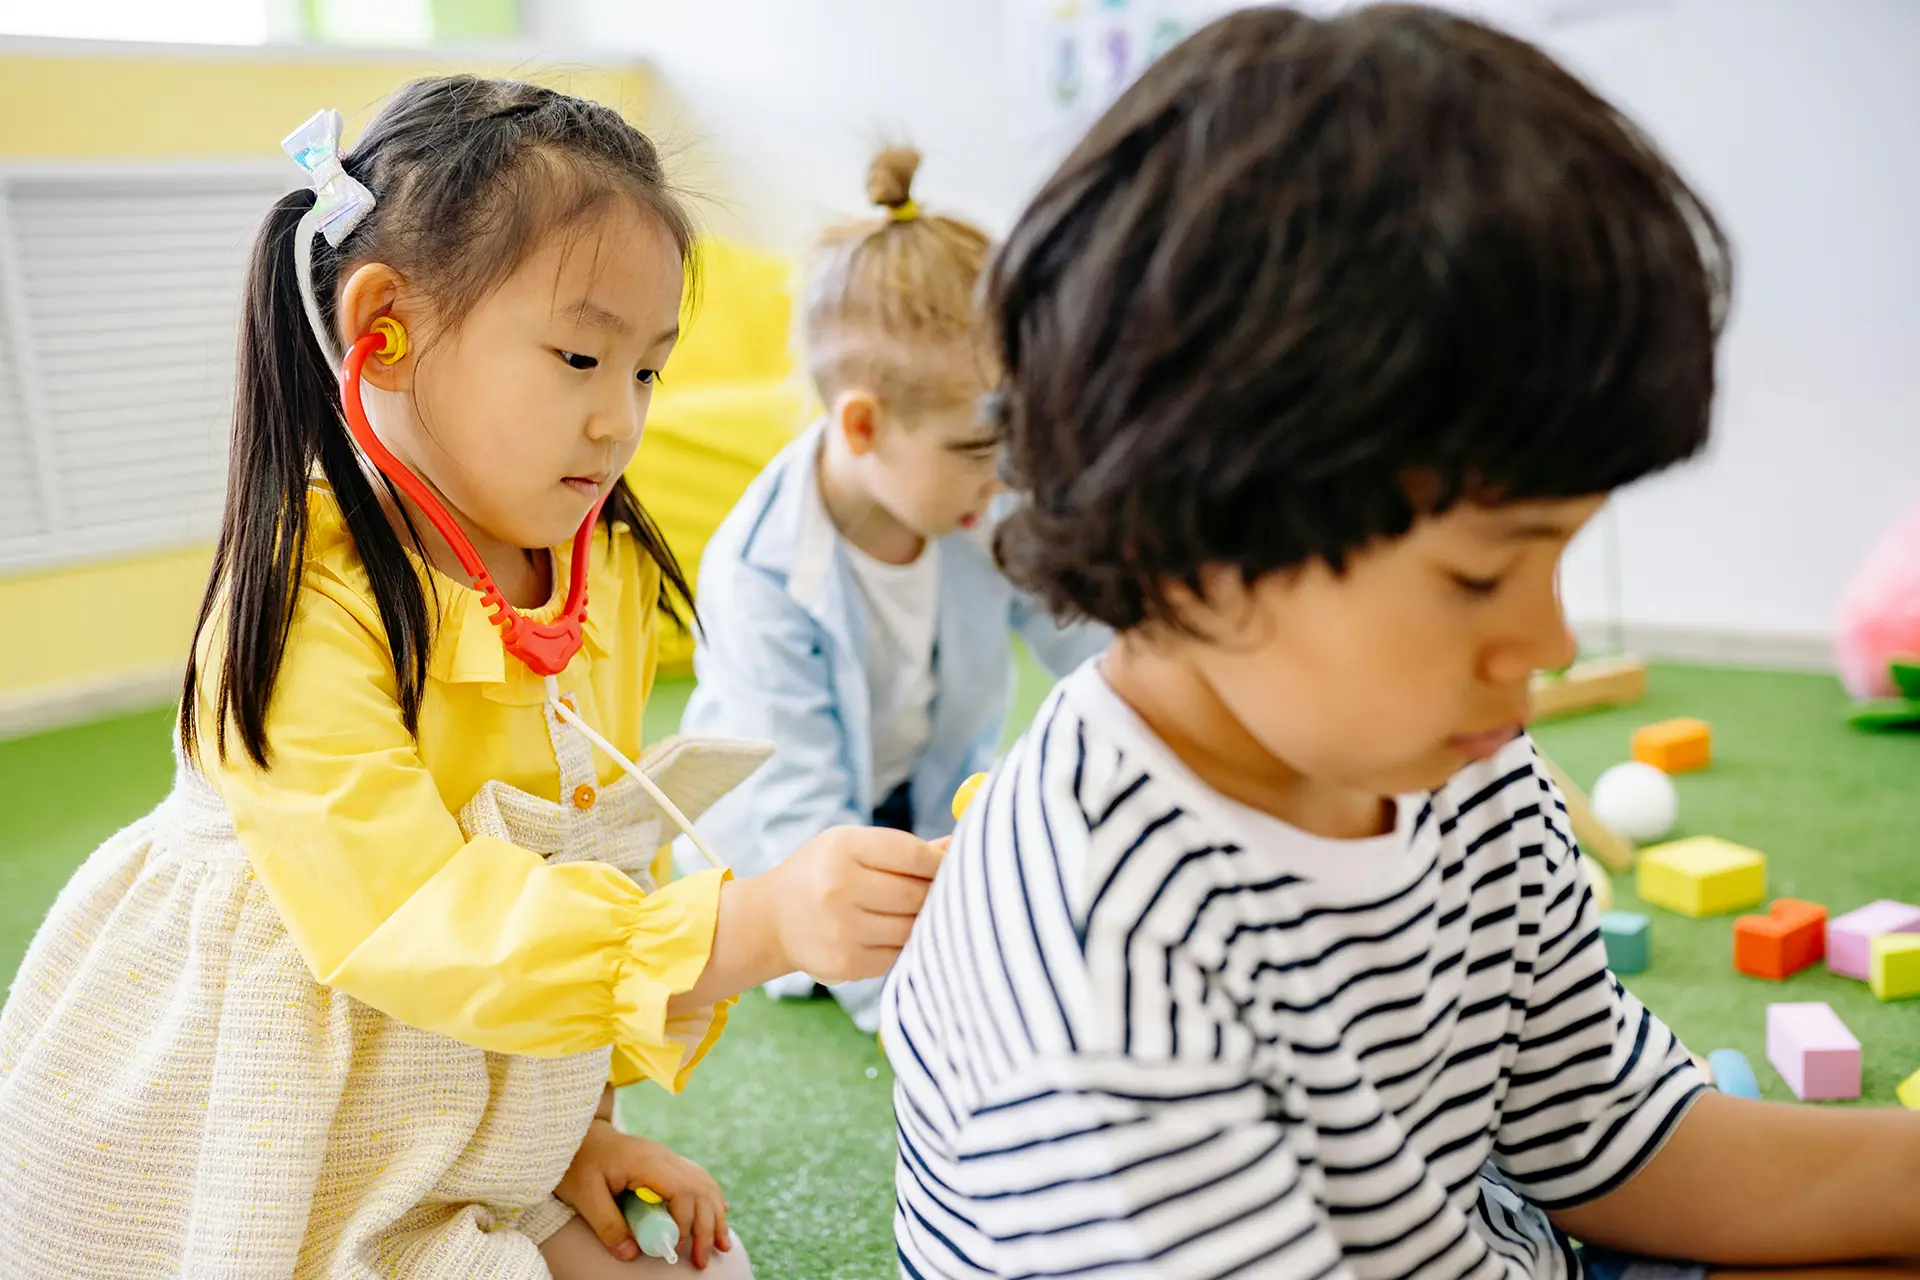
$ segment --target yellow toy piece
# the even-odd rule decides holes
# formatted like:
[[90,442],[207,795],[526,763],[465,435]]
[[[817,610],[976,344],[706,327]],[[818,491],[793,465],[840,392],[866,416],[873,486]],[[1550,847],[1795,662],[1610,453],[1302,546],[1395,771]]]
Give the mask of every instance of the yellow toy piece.
[[1582,867],[1589,881],[1597,912],[1603,916],[1613,909],[1614,894],[1609,874],[1599,860],[1588,854],[1581,853]]
[[988,778],[987,773],[976,773],[963,782],[956,792],[952,802],[952,812],[956,821],[960,820]]
[[1920,934],[1893,933],[1877,936],[1871,940],[1869,975],[1869,985],[1877,998],[1884,1001],[1920,996]]
[[1920,1070],[1911,1075],[1897,1088],[1896,1095],[1899,1101],[1905,1108],[1920,1111]]
[[1640,851],[1636,880],[1639,895],[1645,902],[1694,918],[1731,913],[1761,904],[1766,898],[1766,857],[1761,853],[1715,837],[1691,837]]

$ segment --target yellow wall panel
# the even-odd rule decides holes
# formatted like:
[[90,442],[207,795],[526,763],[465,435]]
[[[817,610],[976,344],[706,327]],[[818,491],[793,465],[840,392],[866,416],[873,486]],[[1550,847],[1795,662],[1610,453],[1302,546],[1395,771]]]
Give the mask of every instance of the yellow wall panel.
[[304,56],[273,52],[84,56],[0,55],[0,158],[268,158],[279,155],[279,140],[319,107],[337,107],[345,114],[350,141],[386,95],[416,76],[466,71],[525,78],[614,106],[638,120],[647,98],[643,68],[590,68],[433,56],[351,58],[327,52]]
[[[638,120],[648,97],[644,68],[555,65],[495,55],[346,53],[320,50],[153,50],[51,42],[0,52],[0,161],[144,161],[174,159],[273,159],[281,138],[319,107],[338,107],[353,138],[386,94],[416,76],[464,71],[528,79],[617,107]],[[163,688],[166,669],[182,663],[210,561],[210,548],[202,548],[0,579],[0,615],[15,622],[0,631],[0,731],[61,721],[63,704],[77,715],[116,704],[116,687],[133,692]]]

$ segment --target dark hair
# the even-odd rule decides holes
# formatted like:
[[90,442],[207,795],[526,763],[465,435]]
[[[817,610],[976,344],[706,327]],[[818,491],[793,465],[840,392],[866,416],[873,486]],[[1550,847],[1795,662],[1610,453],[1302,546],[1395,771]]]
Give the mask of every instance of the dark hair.
[[1710,213],[1637,128],[1535,47],[1476,23],[1417,6],[1380,6],[1323,21],[1271,6],[1242,11],[1201,30],[1143,73],[1047,181],[1011,232],[989,275],[987,311],[1004,368],[1008,479],[1030,497],[1001,527],[996,547],[1005,570],[1059,611],[1127,629],[1151,622],[1180,625],[1166,591],[1176,581],[1198,593],[1203,565],[1233,566],[1246,581],[1319,559],[1340,571],[1350,553],[1466,498],[1490,502],[1597,495],[1693,455],[1707,440],[1715,346],[1731,282],[1728,245]]
[[[197,752],[198,640],[217,613],[225,615],[224,652],[218,655],[217,746],[224,760],[230,720],[251,760],[268,765],[266,716],[287,641],[307,548],[307,492],[317,470],[331,486],[366,571],[393,657],[399,701],[408,732],[416,732],[432,639],[422,570],[407,550],[421,551],[416,529],[405,541],[392,525],[344,424],[336,379],[305,320],[294,267],[295,228],[315,200],[311,189],[287,194],[270,209],[252,248],[240,327],[235,411],[223,521],[184,683],[178,726],[187,753]],[[693,223],[668,189],[654,144],[612,109],[529,84],[454,75],[413,81],[387,102],[344,161],[346,171],[374,192],[377,207],[336,249],[314,240],[313,283],[327,325],[334,324],[338,288],[355,266],[372,260],[390,264],[431,297],[438,317],[450,327],[517,268],[550,233],[585,223],[616,199],[636,199],[668,229],[691,271]],[[660,607],[677,618],[676,600],[692,610],[688,582],[661,534],[621,479],[603,508],[602,523],[625,522],[662,572]]]

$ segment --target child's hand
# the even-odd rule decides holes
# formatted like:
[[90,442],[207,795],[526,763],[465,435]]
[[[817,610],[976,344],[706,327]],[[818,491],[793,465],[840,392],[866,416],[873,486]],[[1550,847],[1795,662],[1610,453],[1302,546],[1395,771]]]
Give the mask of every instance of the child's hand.
[[620,1132],[608,1121],[596,1118],[554,1195],[579,1213],[615,1257],[628,1262],[639,1258],[639,1249],[614,1198],[621,1192],[642,1186],[660,1195],[679,1228],[683,1253],[698,1270],[706,1266],[714,1250],[727,1251],[733,1246],[726,1219],[729,1207],[716,1182],[703,1168],[654,1141]]
[[932,845],[907,833],[889,829],[844,827],[823,831],[763,876],[776,906],[775,924],[790,970],[801,970],[828,984],[886,974],[904,945],[945,852],[945,841]]

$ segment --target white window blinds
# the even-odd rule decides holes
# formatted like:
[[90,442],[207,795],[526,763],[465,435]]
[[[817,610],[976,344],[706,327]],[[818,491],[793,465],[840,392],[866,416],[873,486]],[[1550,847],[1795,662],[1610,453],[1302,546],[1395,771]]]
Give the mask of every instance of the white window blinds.
[[236,327],[245,262],[256,227],[269,204],[298,179],[281,165],[242,168],[0,169],[0,574],[173,547],[211,539],[218,527],[230,417]]

